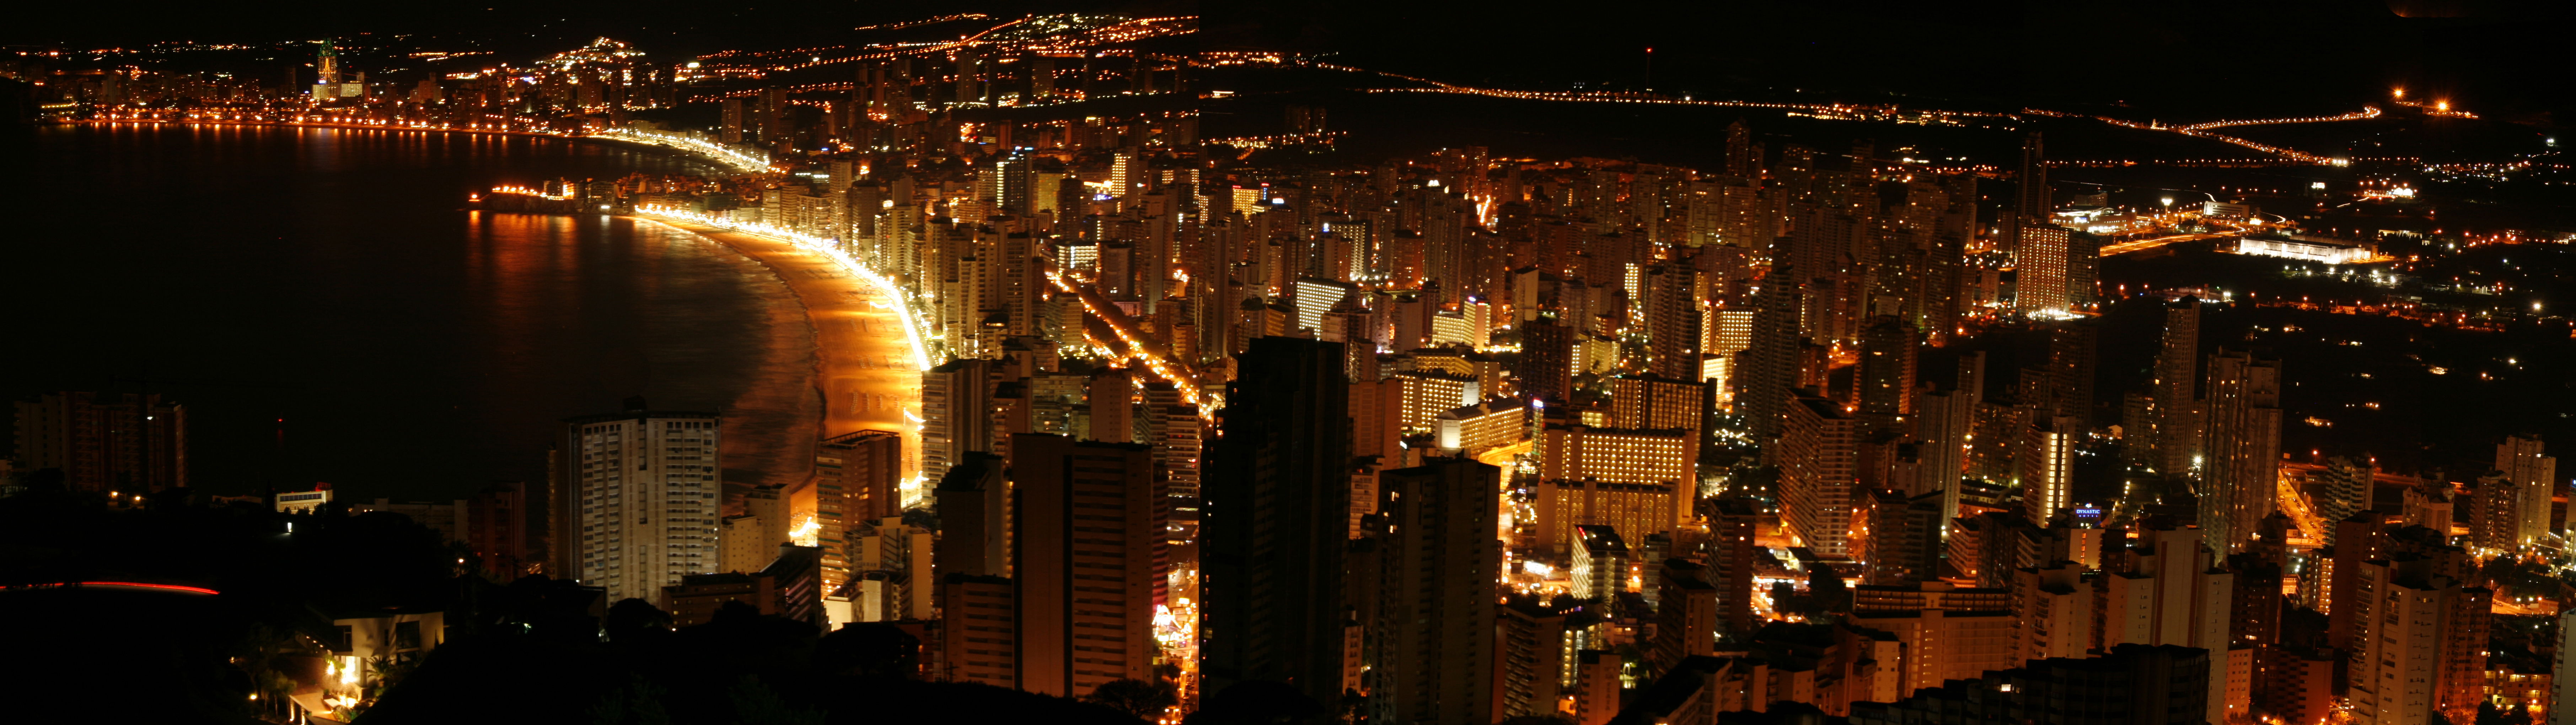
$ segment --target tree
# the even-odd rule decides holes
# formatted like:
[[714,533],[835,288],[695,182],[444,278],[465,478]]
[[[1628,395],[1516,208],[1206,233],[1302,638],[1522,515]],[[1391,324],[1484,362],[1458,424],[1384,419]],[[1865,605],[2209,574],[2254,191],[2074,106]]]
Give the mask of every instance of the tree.
[[665,695],[663,690],[639,674],[633,676],[625,687],[606,692],[588,711],[592,725],[670,725],[671,719],[662,701]]
[[1081,700],[1112,708],[1148,722],[1156,721],[1166,709],[1178,703],[1176,689],[1169,681],[1149,682],[1132,678],[1117,680],[1102,684]]

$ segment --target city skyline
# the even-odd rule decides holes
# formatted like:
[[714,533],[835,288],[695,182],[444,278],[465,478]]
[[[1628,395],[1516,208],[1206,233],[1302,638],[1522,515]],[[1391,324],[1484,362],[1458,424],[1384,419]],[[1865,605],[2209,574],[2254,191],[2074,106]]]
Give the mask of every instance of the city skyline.
[[[0,99],[35,171],[12,181],[36,209],[23,255],[39,273],[7,284],[35,353],[7,359],[14,448],[0,463],[0,596],[77,620],[159,602],[205,622],[130,710],[241,721],[1032,721],[1187,723],[2576,723],[2566,662],[2576,626],[2562,449],[2576,439],[2576,233],[2555,83],[2506,70],[2528,49],[2462,51],[2459,32],[2546,27],[2558,14],[2505,3],[2243,7],[2281,43],[2226,60],[2157,61],[2102,48],[2092,64],[2044,62],[2088,31],[2171,51],[2204,45],[2186,7],[1707,9],[1513,18],[1502,8],[1200,8],[1189,4],[784,15],[617,6],[628,18],[455,7],[410,24],[372,11],[250,28],[251,12],[175,41],[166,17],[90,32],[144,42],[0,47]],[[1787,35],[1734,44],[1673,32],[1699,21],[1847,29],[1830,44]],[[2200,82],[2216,73],[2298,90],[2242,95]],[[2321,71],[2308,54],[2403,46]],[[61,668],[28,677],[69,693],[93,687]],[[67,648],[24,626],[5,634],[37,652]]]

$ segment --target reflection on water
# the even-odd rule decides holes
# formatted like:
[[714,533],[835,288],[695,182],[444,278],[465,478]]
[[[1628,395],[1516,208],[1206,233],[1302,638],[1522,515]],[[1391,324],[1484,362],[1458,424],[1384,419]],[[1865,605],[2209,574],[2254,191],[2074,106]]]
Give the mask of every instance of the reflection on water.
[[612,179],[631,173],[691,173],[690,162],[607,146],[554,140],[324,129],[100,128],[43,128],[8,151],[32,162],[3,191],[33,210],[18,238],[6,242],[0,298],[25,326],[11,341],[39,354],[0,356],[0,392],[19,397],[43,390],[153,387],[190,404],[192,469],[199,487],[222,493],[331,482],[351,498],[441,499],[461,496],[491,480],[540,480],[557,418],[612,411],[626,395],[645,395],[655,408],[717,410],[725,414],[727,479],[737,483],[786,482],[806,474],[820,405],[812,384],[812,333],[788,288],[760,264],[718,243],[664,227],[601,216],[483,214],[460,208],[467,190],[560,176]]

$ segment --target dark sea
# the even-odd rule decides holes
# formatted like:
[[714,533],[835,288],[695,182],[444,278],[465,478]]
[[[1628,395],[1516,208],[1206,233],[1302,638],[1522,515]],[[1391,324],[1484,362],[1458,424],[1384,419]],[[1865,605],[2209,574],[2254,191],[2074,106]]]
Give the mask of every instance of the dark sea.
[[501,215],[468,209],[468,194],[498,183],[708,172],[698,162],[605,143],[428,132],[237,127],[46,126],[0,133],[0,190],[19,222],[0,237],[0,395],[22,400],[50,390],[156,392],[187,405],[191,486],[228,495],[332,484],[341,500],[442,500],[462,497],[494,481],[543,481],[546,449],[562,417],[616,411],[626,396],[644,395],[654,409],[722,411],[728,482],[782,482],[805,473],[820,408],[812,382],[812,333],[787,286],[759,263],[715,242],[669,228],[601,215]]

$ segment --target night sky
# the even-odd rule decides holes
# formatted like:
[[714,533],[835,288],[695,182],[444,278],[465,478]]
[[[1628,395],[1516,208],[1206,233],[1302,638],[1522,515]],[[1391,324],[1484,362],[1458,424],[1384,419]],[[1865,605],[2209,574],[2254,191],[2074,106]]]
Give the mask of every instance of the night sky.
[[2440,93],[2499,119],[2550,126],[2576,112],[2576,81],[2553,56],[2576,14],[2566,3],[2454,0],[2260,0],[1784,3],[1735,1],[1580,6],[1559,2],[1416,1],[1194,2],[771,3],[715,4],[674,0],[527,2],[520,0],[430,0],[398,3],[127,3],[106,19],[95,4],[47,3],[16,9],[0,43],[94,47],[177,39],[254,42],[366,33],[407,33],[476,40],[531,58],[604,35],[633,42],[658,56],[677,57],[736,47],[788,47],[845,41],[846,27],[950,13],[1117,12],[1138,15],[1202,14],[1205,46],[1275,48],[1334,54],[1344,62],[1454,81],[1528,88],[1651,88],[1726,97],[1771,96],[1788,89],[1842,101],[1987,108],[2115,106],[2170,116],[2346,108],[2398,85]]

